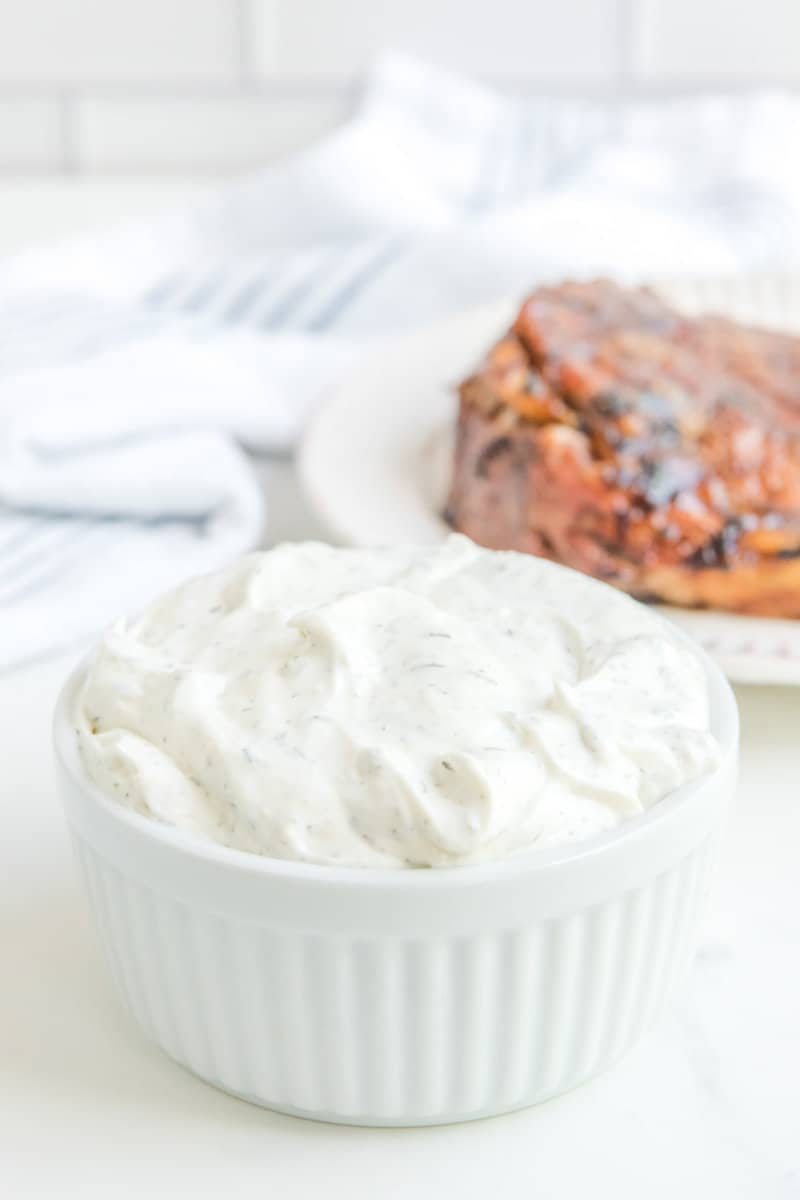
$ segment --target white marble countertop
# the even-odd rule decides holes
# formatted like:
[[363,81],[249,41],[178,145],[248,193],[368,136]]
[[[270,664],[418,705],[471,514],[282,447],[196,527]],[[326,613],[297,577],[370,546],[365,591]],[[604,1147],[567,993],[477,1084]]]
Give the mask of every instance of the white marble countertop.
[[[215,1091],[174,1065],[146,1042],[122,1010],[103,966],[73,867],[53,778],[48,727],[55,693],[74,655],[60,655],[0,678],[0,726],[3,731],[3,821],[0,850],[0,1194],[11,1198],[269,1195],[285,1200],[322,1196],[335,1200],[501,1196],[505,1200],[599,1195],[623,1199],[781,1200],[800,1196],[800,815],[796,780],[800,754],[800,689],[739,688],[743,722],[742,777],[699,954],[689,981],[666,1021],[611,1072],[565,1097],[531,1110],[471,1125],[417,1130],[363,1130],[304,1122],[257,1109]],[[0,221],[3,249],[67,227],[52,211],[64,186],[35,182],[19,188],[18,205],[0,188]],[[263,466],[275,537],[312,536],[321,532],[307,511],[288,463]],[[88,185],[70,184],[76,224],[182,193],[183,185],[114,184],[119,208]]]

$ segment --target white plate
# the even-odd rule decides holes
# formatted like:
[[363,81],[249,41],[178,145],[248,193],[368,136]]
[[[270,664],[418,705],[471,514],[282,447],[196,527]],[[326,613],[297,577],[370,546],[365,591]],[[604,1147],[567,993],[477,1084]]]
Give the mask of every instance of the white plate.
[[[448,487],[450,440],[456,408],[454,387],[510,322],[518,305],[507,302],[463,314],[433,328],[383,342],[346,372],[322,404],[308,431],[300,455],[300,472],[309,495],[324,522],[339,540],[355,545],[388,544],[399,542],[436,543],[448,531],[441,515]],[[701,641],[736,682],[800,684],[800,621],[737,616],[713,612],[663,608],[664,613]],[[659,283],[659,291],[687,312],[713,311],[781,328],[800,330],[800,278],[762,275],[731,279]]]

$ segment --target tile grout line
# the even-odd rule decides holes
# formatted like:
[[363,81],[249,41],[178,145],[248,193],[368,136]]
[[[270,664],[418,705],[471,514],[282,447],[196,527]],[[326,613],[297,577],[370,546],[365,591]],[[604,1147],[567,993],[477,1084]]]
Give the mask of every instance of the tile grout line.
[[351,81],[318,81],[307,79],[275,81],[249,76],[224,83],[201,81],[186,83],[174,83],[169,81],[141,83],[120,83],[98,82],[88,79],[76,83],[55,81],[50,83],[24,85],[4,83],[0,78],[0,101],[51,100],[68,96],[74,99],[109,100],[186,99],[223,99],[251,96],[267,99],[326,100],[350,95],[354,89]]
[[76,174],[80,168],[80,156],[78,147],[77,128],[76,97],[73,91],[69,89],[60,89],[57,95],[60,116],[61,159],[60,168],[62,174],[67,175]]
[[[326,101],[352,98],[358,87],[352,80],[324,81],[308,79],[272,80],[251,76],[225,84],[202,82],[179,84],[167,82],[151,84],[94,82],[89,80],[75,84],[62,83],[27,85],[0,83],[0,103],[30,100],[68,100],[72,106],[84,100],[96,102],[115,101],[227,100],[249,98],[266,101]],[[655,79],[630,74],[637,58],[622,38],[618,56],[617,75],[604,82],[587,82],[571,78],[549,80],[510,78],[484,78],[486,84],[508,93],[530,97],[603,99],[613,95],[623,82],[643,96],[667,98],[700,93],[726,94],[747,92],[759,87],[774,87],[797,93],[800,88],[799,78],[766,74],[753,78],[701,78],[676,81]],[[624,6],[640,4],[644,0],[623,0]],[[629,41],[641,44],[642,33],[635,34]]]
[[236,47],[239,77],[240,81],[246,83],[252,80],[254,73],[254,65],[251,58],[250,47],[252,42],[253,28],[252,11],[250,0],[236,0],[236,7],[234,15],[236,26]]
[[622,0],[623,14],[622,42],[620,48],[619,75],[622,86],[629,89],[646,81],[642,68],[647,43],[646,32],[648,25],[654,17],[651,0]]

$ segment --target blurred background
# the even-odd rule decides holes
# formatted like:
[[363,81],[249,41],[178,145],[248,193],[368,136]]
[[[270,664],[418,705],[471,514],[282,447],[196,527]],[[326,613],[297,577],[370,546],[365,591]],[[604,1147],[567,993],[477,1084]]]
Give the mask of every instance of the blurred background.
[[0,249],[17,247],[21,238],[73,230],[106,215],[118,216],[183,194],[182,181],[223,174],[262,164],[319,138],[351,110],[363,70],[383,48],[399,49],[517,92],[572,95],[645,96],[699,89],[740,89],[755,85],[796,86],[800,81],[800,7],[795,0],[629,0],[494,0],[493,4],[451,0],[109,0],[0,0]]
[[[314,522],[290,459],[302,440],[308,415],[372,339],[425,328],[464,309],[518,297],[542,280],[605,274],[630,282],[742,277],[800,267],[800,166],[793,160],[800,114],[800,4],[791,0],[381,0],[0,0],[0,613],[0,665],[99,626],[172,580],[214,566],[253,544],[330,532]],[[781,323],[795,287],[772,286],[775,305],[750,281],[756,314],[725,291],[731,313]],[[265,473],[288,489],[263,496],[265,471],[256,480],[241,448],[282,461]],[[471,367],[484,345],[469,344],[447,384]],[[336,492],[346,473],[335,460],[328,481]]]

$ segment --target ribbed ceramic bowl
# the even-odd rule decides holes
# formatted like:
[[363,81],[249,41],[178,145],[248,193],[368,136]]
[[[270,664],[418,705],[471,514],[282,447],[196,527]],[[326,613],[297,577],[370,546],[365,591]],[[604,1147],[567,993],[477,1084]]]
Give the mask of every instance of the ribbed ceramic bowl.
[[563,849],[535,851],[495,864],[435,870],[332,868],[262,858],[211,844],[124,810],[97,790],[83,772],[71,717],[81,671],[68,680],[56,713],[55,738],[68,819],[102,942],[120,991],[139,1024],[171,1057],[214,1085],[264,1106],[323,1120],[376,1125],[413,1125],[467,1120],[532,1104],[576,1086],[620,1057],[654,1021],[689,959],[713,850],[735,780],[738,733],[736,703],[722,674],[707,660],[716,733],[723,747],[723,762],[713,775],[676,793],[617,831]]

